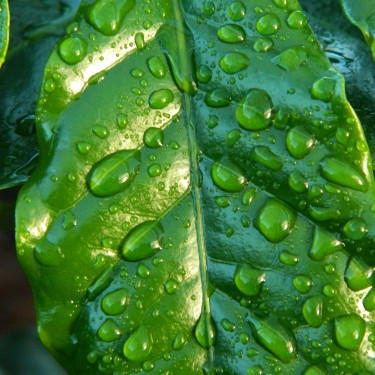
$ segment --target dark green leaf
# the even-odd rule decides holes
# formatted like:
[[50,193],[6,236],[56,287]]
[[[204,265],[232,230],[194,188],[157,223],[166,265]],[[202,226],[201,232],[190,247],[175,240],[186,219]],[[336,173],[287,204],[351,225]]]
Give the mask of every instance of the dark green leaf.
[[46,62],[53,46],[64,33],[65,27],[73,17],[77,5],[77,0],[62,2],[56,0],[46,3],[39,0],[14,0],[10,2],[11,18],[11,41],[6,62],[0,72],[0,92],[5,94],[0,96],[0,189],[16,185],[25,182],[36,165],[38,150],[35,131],[35,104]]
[[0,3],[0,67],[1,67],[5,59],[6,54],[7,52],[9,40],[9,12],[8,1],[6,0],[1,0]]
[[[374,372],[373,343],[375,299],[373,289],[374,187],[369,150],[357,118],[346,99],[343,78],[332,67],[310,29],[296,0],[223,1],[220,5],[210,1],[164,1],[101,0],[85,2],[77,16],[77,28],[70,29],[49,58],[38,108],[41,154],[41,164],[22,191],[17,208],[18,255],[32,285],[37,308],[40,339],[72,374],[129,374],[143,371],[161,374],[329,374]],[[230,58],[238,52],[242,58],[237,60]]]

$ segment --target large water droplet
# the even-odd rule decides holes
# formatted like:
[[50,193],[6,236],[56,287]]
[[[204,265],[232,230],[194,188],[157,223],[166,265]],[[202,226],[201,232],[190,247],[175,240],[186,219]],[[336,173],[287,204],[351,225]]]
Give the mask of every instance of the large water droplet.
[[297,264],[299,260],[298,256],[295,255],[286,250],[284,250],[280,253],[279,257],[280,261],[286,265],[291,266],[293,266]]
[[261,320],[251,319],[249,323],[253,331],[254,337],[256,341],[283,362],[288,364],[293,359],[296,353],[296,346],[295,341],[291,333],[290,333],[277,321],[271,318],[267,320]]
[[267,38],[258,38],[255,42],[253,46],[254,51],[263,53],[268,51],[269,50],[273,47],[273,43],[272,39],[265,37]]
[[367,311],[371,312],[375,310],[375,290],[373,287],[367,294],[363,300],[363,305],[366,310]]
[[309,256],[314,260],[320,261],[324,259],[328,255],[332,254],[343,249],[342,244],[334,235],[330,233],[325,231],[318,227],[315,227],[313,237],[312,245],[309,251]]
[[299,193],[302,193],[308,190],[308,182],[306,178],[298,171],[294,171],[289,175],[288,180],[289,186],[295,191]]
[[216,337],[216,329],[215,324],[211,316],[207,314],[202,313],[199,319],[195,329],[195,336],[198,342],[204,349],[208,349],[214,345]]
[[259,18],[256,24],[257,31],[263,35],[270,35],[274,34],[278,32],[281,26],[281,23],[279,18],[275,14],[269,13]]
[[163,130],[158,128],[153,127],[149,127],[145,132],[143,138],[143,140],[146,146],[152,148],[157,148],[162,146],[164,142],[164,135]]
[[162,249],[162,243],[164,230],[160,223],[153,221],[145,221],[131,230],[125,238],[123,243],[121,246],[121,252],[124,259],[130,261],[137,261],[149,258]]
[[366,330],[366,322],[359,316],[355,314],[349,314],[351,315],[342,316],[335,319],[334,324],[334,330],[336,339],[338,344],[343,348],[347,350],[353,351],[358,350],[361,344],[365,334]]
[[240,21],[245,18],[246,14],[246,8],[245,4],[241,1],[234,1],[230,6],[228,9],[228,13],[230,18],[234,21]]
[[103,34],[107,36],[111,36],[116,34],[119,30],[122,22],[128,12],[133,8],[135,4],[135,0],[98,0],[89,6],[85,16],[88,22],[96,29]]
[[244,29],[240,26],[235,24],[228,24],[221,27],[218,31],[218,38],[223,42],[232,44],[235,43],[239,43],[244,42],[246,38],[246,34]]
[[331,99],[334,93],[336,85],[336,80],[332,78],[327,77],[323,77],[315,82],[314,83],[311,89],[311,94],[312,98],[324,101],[325,102],[329,102]]
[[359,240],[363,238],[367,235],[368,231],[368,227],[366,222],[361,218],[356,218],[349,220],[345,225],[343,229],[344,234],[349,238],[353,240]]
[[58,49],[61,59],[68,64],[73,65],[83,60],[86,55],[87,51],[87,45],[86,41],[79,37],[69,37],[61,42]]
[[102,300],[101,305],[102,311],[108,315],[116,315],[120,314],[124,312],[129,302],[129,294],[127,290],[123,288],[111,292],[105,296]]
[[287,23],[289,26],[290,27],[294,29],[299,29],[305,27],[307,24],[307,20],[306,16],[302,11],[298,10],[291,12],[287,19]]
[[273,105],[270,97],[264,90],[256,89],[252,89],[246,96],[239,104],[236,110],[236,118],[241,127],[247,130],[255,131],[265,129],[271,125],[272,115],[273,115],[272,111]]
[[92,194],[101,197],[107,197],[120,192],[126,189],[134,179],[138,172],[140,167],[140,155],[139,151],[126,150],[122,150],[107,156],[94,165],[88,176],[88,186]]
[[212,70],[206,65],[202,65],[197,69],[196,74],[198,81],[202,83],[207,83],[211,80],[212,76]]
[[211,176],[214,183],[217,186],[221,189],[228,192],[238,192],[242,191],[247,184],[247,180],[240,166],[231,161],[227,157],[223,157],[220,161],[215,162],[211,170]]
[[107,319],[100,327],[98,331],[98,336],[100,340],[107,342],[111,342],[120,338],[122,333],[120,328],[115,321],[111,319]]
[[269,147],[265,146],[255,146],[251,152],[250,157],[253,160],[257,162],[274,171],[278,171],[282,168],[283,164],[283,163],[280,157],[272,152]]
[[255,296],[259,294],[265,281],[266,277],[265,272],[261,270],[257,269],[246,264],[238,266],[234,276],[234,280],[237,287],[242,293],[248,296]]
[[218,88],[208,92],[205,96],[204,100],[206,104],[207,105],[213,108],[217,108],[224,107],[228,106],[232,100],[231,95],[225,88]]
[[153,345],[153,339],[148,329],[144,326],[140,326],[127,340],[124,345],[123,350],[124,356],[129,360],[133,362],[140,362],[146,360],[151,352]]
[[368,182],[365,177],[361,174],[359,170],[352,166],[348,163],[340,159],[332,157],[327,157],[320,163],[321,171],[322,175],[329,181],[340,185],[346,187],[359,191],[366,192],[369,188]]
[[320,296],[314,296],[307,299],[303,306],[303,315],[308,324],[309,324],[313,327],[319,327],[323,322],[323,298]]
[[95,135],[102,139],[104,139],[108,137],[109,136],[109,132],[108,128],[102,125],[95,125],[92,130]]
[[309,276],[305,275],[297,275],[293,280],[293,284],[296,289],[297,290],[302,293],[304,293],[304,294],[309,292],[313,284],[313,282],[311,278]]
[[288,151],[293,157],[297,159],[301,159],[308,155],[313,148],[315,144],[315,140],[313,136],[302,126],[297,126],[288,131],[286,139],[286,144]]
[[166,107],[171,103],[172,103],[174,99],[174,95],[172,91],[169,89],[161,89],[155,91],[150,95],[149,100],[149,104],[152,109],[162,109]]
[[148,67],[153,76],[160,79],[164,77],[166,75],[167,69],[164,63],[159,57],[155,56],[148,59],[147,63],[148,65]]
[[239,72],[245,69],[249,66],[250,62],[250,60],[248,56],[242,53],[236,52],[229,52],[222,57],[219,62],[221,69],[225,72],[229,74],[234,74]]
[[372,285],[371,278],[373,272],[373,268],[368,265],[362,258],[356,257],[352,257],[348,262],[345,272],[345,281],[350,289],[354,291],[359,291],[367,288]]
[[257,217],[254,221],[254,223],[258,230],[270,241],[274,243],[280,242],[284,239],[290,234],[294,227],[296,219],[296,215],[294,211],[288,206],[281,202],[274,199],[269,199],[266,203],[261,209]]

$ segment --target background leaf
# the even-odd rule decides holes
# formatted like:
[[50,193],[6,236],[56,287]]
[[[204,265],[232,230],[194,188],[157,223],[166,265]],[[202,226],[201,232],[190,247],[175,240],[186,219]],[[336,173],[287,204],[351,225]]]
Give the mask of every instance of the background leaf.
[[131,373],[143,371],[182,373],[254,374],[259,373],[329,373],[374,371],[372,340],[374,299],[372,287],[374,222],[372,208],[374,186],[368,147],[356,116],[346,100],[342,76],[333,70],[311,31],[297,1],[253,1],[251,7],[241,2],[225,2],[220,6],[201,1],[144,3],[140,1],[87,2],[80,10],[75,25],[57,47],[48,64],[38,109],[41,146],[41,164],[23,190],[18,203],[18,254],[33,287],[39,321],[39,335],[47,347],[73,373]]
[[9,12],[8,1],[6,0],[1,0],[0,5],[0,68],[3,63],[4,62],[8,46],[9,40]]
[[55,0],[46,2],[38,0],[16,0],[10,1],[11,17],[11,41],[6,62],[0,72],[0,92],[7,94],[0,97],[0,146],[2,151],[0,155],[0,189],[17,185],[25,182],[37,164],[38,150],[35,131],[35,105],[46,62],[53,46],[63,34],[66,26],[72,19],[78,4],[78,0],[60,1]]

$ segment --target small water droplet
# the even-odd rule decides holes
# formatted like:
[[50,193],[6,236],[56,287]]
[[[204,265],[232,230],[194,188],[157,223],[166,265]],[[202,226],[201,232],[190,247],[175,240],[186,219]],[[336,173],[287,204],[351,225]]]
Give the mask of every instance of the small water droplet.
[[229,105],[231,101],[232,100],[231,95],[225,88],[221,87],[208,92],[207,93],[204,98],[204,100],[205,104],[213,108],[217,108],[229,106]]
[[266,37],[264,38],[258,38],[255,42],[253,46],[253,50],[256,52],[263,53],[269,51],[273,46],[274,45],[272,39]]
[[270,97],[264,90],[256,89],[251,89],[243,100],[240,102],[236,110],[236,118],[241,127],[247,130],[255,131],[264,129],[270,126],[272,118],[273,112],[273,105]]
[[296,215],[294,211],[288,206],[281,202],[274,199],[269,199],[266,203],[261,209],[257,217],[254,221],[256,227],[270,242],[276,243],[280,242],[284,239],[290,234],[294,227],[296,219]]
[[91,150],[92,145],[86,142],[79,142],[77,145],[78,152],[82,155],[84,155],[88,154]]
[[127,115],[123,113],[119,113],[117,116],[117,126],[121,129],[125,129],[127,127],[128,123],[128,117]]
[[298,256],[295,255],[291,253],[286,250],[284,250],[280,253],[279,257],[280,261],[286,265],[291,266],[293,266],[297,264],[299,260]]
[[294,171],[289,175],[288,180],[289,186],[295,191],[299,193],[307,192],[308,188],[308,182],[306,178],[298,171]]
[[311,278],[309,276],[305,275],[297,275],[293,280],[293,284],[295,288],[295,289],[304,294],[309,292],[313,284],[313,282]]
[[106,342],[111,342],[120,338],[122,333],[120,328],[115,321],[111,319],[107,319],[100,327],[97,334],[98,334],[99,339]]
[[161,89],[155,91],[150,95],[149,100],[149,104],[152,109],[162,109],[166,107],[171,103],[172,103],[174,99],[174,95],[172,91],[169,89]]
[[255,268],[245,264],[238,266],[234,276],[234,281],[238,289],[244,294],[248,296],[255,296],[259,294],[266,279],[266,275],[265,275],[264,271]]
[[228,146],[229,147],[233,147],[236,142],[241,138],[241,131],[237,129],[233,129],[226,134],[225,139],[226,143]]
[[283,163],[280,157],[272,152],[269,147],[265,146],[255,146],[251,152],[250,157],[253,160],[274,171],[278,171],[283,167]]
[[137,271],[137,275],[142,278],[145,279],[149,277],[150,273],[151,273],[149,268],[143,263],[140,263],[138,266]]
[[229,6],[228,11],[229,17],[234,21],[240,21],[245,18],[246,14],[246,8],[245,4],[241,1],[235,1]]
[[183,332],[179,332],[176,336],[173,342],[173,349],[175,350],[179,350],[183,348],[187,343],[187,339],[186,336]]
[[216,186],[225,191],[230,192],[239,192],[243,190],[247,184],[247,180],[240,166],[239,166],[230,160],[226,157],[224,157],[219,161],[215,162],[211,170],[211,176],[213,181]]
[[352,257],[348,262],[345,272],[344,279],[350,289],[354,291],[359,291],[367,288],[372,285],[371,277],[373,272],[373,268],[368,265],[362,258],[356,257]]
[[107,197],[121,192],[127,188],[138,174],[140,163],[140,151],[122,150],[107,156],[94,165],[88,176],[88,187],[93,194],[100,197]]
[[216,329],[215,324],[211,316],[207,314],[202,313],[199,319],[195,329],[195,336],[198,342],[204,349],[208,349],[215,344],[216,336]]
[[311,89],[311,95],[313,99],[316,99],[321,100],[325,102],[329,102],[331,99],[334,93],[336,85],[336,80],[332,78],[327,77],[323,77],[315,82],[314,83]]
[[144,73],[141,69],[136,68],[132,70],[131,73],[132,77],[136,78],[140,78],[143,77]]
[[218,37],[222,42],[231,44],[244,42],[246,38],[246,34],[244,29],[240,26],[235,24],[228,24],[221,27],[218,31]]
[[323,298],[320,296],[312,296],[306,300],[303,306],[303,315],[308,324],[312,326],[313,327],[319,327],[323,322]]
[[148,67],[153,76],[160,79],[165,77],[166,73],[167,73],[167,69],[164,63],[158,56],[155,56],[148,59],[147,62]]
[[75,215],[73,211],[69,210],[64,213],[62,228],[65,230],[69,230],[73,228],[77,225],[77,220]]
[[219,64],[222,70],[226,73],[230,74],[234,74],[239,72],[247,68],[250,64],[250,60],[248,56],[242,53],[236,52],[230,52],[226,54],[220,59]]
[[145,48],[146,44],[145,40],[144,35],[142,32],[139,32],[135,34],[134,41],[136,46],[138,50],[141,50]]
[[316,142],[313,136],[302,126],[297,126],[288,131],[286,139],[286,144],[288,151],[294,158],[298,159],[302,159],[310,153],[314,146]]
[[160,164],[156,163],[153,163],[148,169],[148,173],[150,177],[157,177],[161,175],[162,173],[162,168]]
[[259,33],[263,35],[272,35],[278,32],[281,26],[281,23],[279,19],[276,14],[269,13],[259,18],[256,24],[256,28]]
[[359,316],[355,314],[349,314],[351,315],[342,316],[335,319],[334,323],[334,327],[335,337],[338,345],[347,350],[354,351],[358,350],[361,344],[365,334],[366,330],[366,322]]
[[79,37],[69,37],[61,42],[59,46],[59,54],[63,61],[70,65],[74,65],[83,60],[87,53],[87,44],[85,40]]
[[98,136],[99,138],[104,139],[108,137],[109,135],[109,131],[105,126],[101,125],[95,125],[92,130],[94,134]]
[[343,249],[342,244],[334,235],[330,233],[325,231],[318,227],[315,227],[313,235],[312,245],[309,251],[309,256],[314,260],[320,261],[324,259],[328,255],[332,254]]
[[373,287],[367,294],[363,300],[363,305],[366,310],[367,311],[371,312],[375,310],[375,290]]
[[343,229],[344,234],[349,238],[353,240],[358,240],[362,239],[367,235],[368,231],[368,227],[366,222],[361,218],[356,218],[349,220],[345,225]]
[[197,78],[200,83],[207,83],[211,80],[212,76],[212,70],[206,65],[202,65],[197,69],[196,74]]
[[162,243],[164,230],[160,223],[150,220],[142,223],[131,230],[125,238],[123,243],[121,246],[121,252],[124,259],[130,261],[137,261],[149,258],[162,249]]
[[290,27],[294,29],[299,29],[305,27],[307,24],[307,18],[305,14],[301,11],[299,10],[298,10],[291,12],[287,19],[287,23],[289,26]]
[[175,294],[177,292],[179,284],[175,279],[170,279],[165,282],[164,287],[167,293],[170,294]]
[[127,290],[123,288],[112,291],[103,298],[101,303],[101,307],[104,313],[108,315],[115,315],[122,314],[125,310],[129,302],[129,294]]
[[147,359],[152,350],[153,344],[153,339],[148,329],[144,326],[139,326],[136,330],[126,341],[123,348],[123,351],[125,358],[132,362],[141,362]]
[[163,146],[164,140],[164,134],[163,130],[155,127],[149,127],[145,132],[143,138],[143,140],[146,146],[152,148],[157,148]]
[[229,321],[228,319],[224,318],[221,322],[221,324],[225,331],[230,332],[234,332],[236,328],[235,324]]
[[303,375],[327,375],[327,373],[323,370],[319,368],[320,367],[314,365],[307,368],[303,373]]

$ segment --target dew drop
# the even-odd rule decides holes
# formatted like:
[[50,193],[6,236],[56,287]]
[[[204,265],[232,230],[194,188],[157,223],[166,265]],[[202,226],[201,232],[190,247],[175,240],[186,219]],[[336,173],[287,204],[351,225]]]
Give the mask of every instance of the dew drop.
[[197,78],[200,83],[207,83],[211,80],[212,76],[212,70],[206,65],[202,65],[197,69],[196,74]]
[[165,77],[164,76],[166,75],[167,71],[167,69],[164,63],[159,57],[155,56],[148,59],[147,64],[149,69],[153,76],[160,79]]
[[363,301],[363,305],[366,310],[367,311],[371,312],[375,310],[375,290],[373,287],[367,294],[364,299]]
[[46,240],[44,240],[35,246],[33,254],[35,259],[40,265],[45,266],[56,266],[60,264],[63,260],[63,254],[61,248],[57,245]]
[[215,4],[211,1],[205,1],[202,9],[204,14],[208,16],[210,16],[214,14],[215,12]]
[[228,13],[230,18],[234,21],[240,21],[245,18],[246,14],[246,8],[245,4],[241,1],[234,1],[230,6],[228,9]]
[[213,181],[216,186],[225,191],[230,192],[239,192],[243,190],[247,184],[247,180],[240,166],[231,161],[228,157],[224,157],[219,161],[215,162],[211,170],[211,176]]
[[265,281],[266,277],[264,271],[257,269],[245,264],[238,266],[234,276],[234,280],[235,284],[240,291],[247,296],[255,296],[259,294]]
[[268,51],[273,47],[273,43],[272,39],[266,37],[264,38],[258,38],[255,42],[253,46],[253,48],[255,52],[263,53]]
[[86,142],[79,142],[77,145],[78,152],[82,155],[84,155],[88,154],[91,150],[92,145]]
[[59,46],[59,54],[63,61],[68,64],[73,65],[83,60],[86,55],[87,51],[87,45],[86,41],[79,37],[69,37],[61,42]]
[[272,35],[278,32],[281,26],[281,23],[279,19],[275,14],[269,13],[259,18],[256,24],[256,28],[259,33],[263,35]]
[[242,200],[242,204],[246,206],[249,206],[252,202],[256,196],[257,193],[255,188],[251,188],[247,190],[246,190],[244,194],[243,195]]
[[274,57],[271,61],[284,70],[290,72],[296,71],[306,59],[306,52],[303,50],[298,51],[296,48],[292,48],[286,50],[282,52],[278,55]]
[[198,342],[204,349],[208,349],[215,344],[216,336],[216,329],[215,324],[211,316],[207,314],[202,313],[199,319],[195,329],[195,336]]
[[303,315],[305,319],[308,324],[315,328],[320,326],[323,322],[323,298],[320,296],[312,296],[305,301],[302,311],[303,311]]
[[129,294],[127,290],[123,288],[112,291],[103,298],[101,303],[101,307],[104,313],[108,315],[115,315],[122,314],[125,310],[129,302]]
[[173,349],[175,350],[179,350],[183,348],[187,343],[187,339],[186,336],[183,332],[179,332],[176,336],[173,342]]
[[264,375],[264,370],[261,366],[257,365],[253,366],[251,366],[247,371],[247,375]]
[[290,0],[273,0],[274,3],[277,7],[281,8],[285,8],[284,9],[288,7],[288,1]]
[[121,246],[121,252],[124,259],[130,261],[137,261],[149,258],[162,249],[162,243],[164,230],[160,223],[150,220],[151,221],[146,221],[140,224],[131,230],[125,238]]
[[140,263],[138,266],[137,271],[137,275],[142,278],[145,279],[149,277],[150,273],[151,273],[149,268],[143,263]]
[[286,138],[286,145],[289,153],[296,159],[302,159],[310,153],[314,146],[316,142],[313,136],[302,126],[297,126],[288,131]]
[[164,287],[166,292],[171,295],[176,293],[178,289],[179,283],[174,279],[170,279],[165,282]]
[[153,345],[153,339],[148,329],[144,326],[139,326],[136,330],[126,341],[123,348],[123,351],[125,358],[132,362],[140,362],[146,360],[151,352]]
[[274,243],[280,242],[284,239],[290,234],[294,227],[296,219],[296,215],[294,211],[288,206],[281,202],[274,199],[269,199],[266,203],[261,209],[257,217],[254,221],[256,228],[270,241]]
[[107,319],[100,327],[97,334],[98,334],[99,339],[105,342],[111,342],[120,338],[122,333],[120,328],[115,321],[111,319]]
[[69,230],[73,228],[77,225],[77,220],[75,214],[70,210],[69,210],[64,213],[62,228],[65,230]]
[[219,64],[222,70],[226,73],[230,74],[234,74],[239,72],[247,68],[250,64],[250,60],[248,56],[242,53],[236,52],[230,52],[226,54],[220,59]]
[[221,324],[225,331],[230,332],[234,332],[236,328],[235,324],[229,321],[228,319],[224,318],[221,322]]
[[313,284],[313,282],[311,278],[309,276],[305,275],[297,275],[293,280],[293,285],[297,291],[298,290],[300,292],[305,294],[309,292]]
[[156,163],[153,163],[148,169],[148,173],[150,177],[157,177],[161,175],[162,173],[162,168],[160,164]]
[[295,191],[299,193],[302,193],[308,190],[308,182],[304,176],[298,171],[294,171],[289,175],[288,180],[289,186]]
[[122,113],[118,114],[116,119],[117,121],[117,126],[121,129],[125,129],[127,127],[128,123],[128,116],[126,114]]
[[146,44],[144,37],[144,34],[141,32],[137,32],[134,38],[135,44],[138,50],[141,50],[145,48]]
[[95,135],[102,139],[104,139],[108,137],[109,135],[109,131],[105,126],[99,125],[95,125],[92,130]]
[[307,20],[306,16],[302,11],[298,10],[291,12],[287,20],[287,22],[288,26],[294,29],[299,29],[305,27],[307,24]]
[[236,118],[241,127],[247,130],[255,131],[264,129],[268,128],[271,124],[272,117],[273,113],[273,105],[270,97],[265,91],[258,89],[251,89],[243,100],[240,102],[236,110]]
[[214,200],[217,205],[222,208],[225,208],[231,205],[231,202],[229,197],[227,196],[218,196],[220,197],[215,197]]
[[373,268],[368,265],[365,261],[358,257],[352,257],[348,262],[345,272],[344,278],[349,288],[353,291],[359,291],[367,288],[372,285],[371,278],[373,272]]
[[320,227],[315,227],[313,235],[312,245],[309,251],[309,256],[314,260],[320,261],[324,259],[328,255],[332,254],[343,249],[342,244],[334,235],[321,229]]
[[166,107],[171,103],[172,103],[174,99],[174,95],[172,91],[169,89],[161,89],[155,91],[150,95],[149,100],[149,104],[152,109],[162,109]]
[[228,106],[232,100],[231,95],[225,88],[220,87],[211,91],[210,91],[205,95],[204,100],[206,104],[207,105],[213,108],[217,108],[224,107]]
[[100,197],[107,197],[116,194],[125,190],[131,183],[133,181],[139,170],[140,162],[140,155],[139,151],[125,150],[121,150],[107,156],[94,165],[88,176],[88,186],[93,195]]
[[141,69],[136,68],[132,70],[131,73],[132,77],[136,78],[140,78],[143,77],[144,73]]
[[237,129],[233,129],[227,133],[225,137],[225,141],[228,147],[233,147],[236,142],[241,138],[241,131]]
[[279,260],[286,265],[291,266],[293,266],[297,264],[299,260],[299,258],[295,255],[291,253],[286,250],[284,250],[280,253],[279,258]]
[[164,140],[164,134],[163,130],[155,127],[149,127],[145,132],[143,138],[143,140],[146,146],[150,148],[158,148],[162,146],[163,146]]
[[280,157],[272,152],[269,147],[265,146],[255,146],[251,152],[250,157],[253,161],[255,161],[272,170],[273,171],[278,171],[283,167],[283,163]]
[[334,327],[335,337],[338,345],[347,350],[354,351],[358,350],[361,344],[365,334],[366,330],[366,322],[362,318],[355,314],[349,314],[351,315],[342,316],[335,319],[334,323]]
[[304,371],[303,374],[304,375],[326,375],[328,374],[317,366],[313,365],[315,366],[311,366]]
[[329,102],[331,99],[334,93],[336,85],[336,80],[332,78],[327,77],[323,77],[315,82],[314,83],[311,89],[311,95],[313,99],[316,99],[321,100],[325,102]]
[[246,34],[244,29],[240,26],[235,24],[228,24],[221,27],[218,31],[218,37],[222,42],[231,44],[244,42],[246,38]]
[[345,225],[343,229],[344,234],[349,238],[353,240],[358,240],[362,239],[367,235],[368,231],[368,227],[366,222],[361,218],[356,218],[349,220]]

